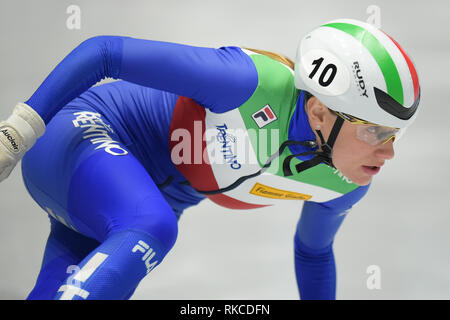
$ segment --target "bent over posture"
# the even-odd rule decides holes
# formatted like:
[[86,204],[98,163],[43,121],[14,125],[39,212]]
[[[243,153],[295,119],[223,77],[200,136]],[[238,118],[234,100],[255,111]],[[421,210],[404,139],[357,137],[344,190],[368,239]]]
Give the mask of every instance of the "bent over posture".
[[[336,20],[314,29],[300,43],[295,64],[286,58],[270,52],[236,47],[207,48],[117,36],[99,36],[87,39],[59,63],[27,102],[17,104],[10,118],[0,124],[0,178],[5,179],[21,158],[24,182],[31,196],[50,216],[51,228],[37,282],[27,299],[128,299],[141,280],[160,264],[177,239],[177,220],[185,209],[207,198],[219,205],[232,209],[250,209],[276,205],[286,201],[305,201],[295,236],[295,270],[301,299],[336,299],[336,273],[332,246],[335,235],[349,209],[365,195],[372,178],[386,161],[394,157],[393,142],[416,117],[420,94],[417,74],[411,61],[402,48],[391,38],[373,26],[354,20]],[[122,80],[92,87],[96,82],[106,77]]]

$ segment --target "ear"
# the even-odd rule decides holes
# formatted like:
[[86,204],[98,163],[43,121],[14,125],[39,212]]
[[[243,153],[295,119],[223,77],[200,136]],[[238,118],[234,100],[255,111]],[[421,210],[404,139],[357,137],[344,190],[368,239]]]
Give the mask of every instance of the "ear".
[[308,117],[311,127],[314,131],[318,126],[323,128],[326,123],[329,112],[328,108],[323,104],[320,100],[313,96],[313,97],[309,98],[305,106],[305,110],[308,116]]

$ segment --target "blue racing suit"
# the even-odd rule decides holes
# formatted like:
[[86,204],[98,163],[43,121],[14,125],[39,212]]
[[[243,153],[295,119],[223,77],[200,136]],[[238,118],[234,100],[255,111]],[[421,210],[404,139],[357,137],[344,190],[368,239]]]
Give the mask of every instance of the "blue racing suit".
[[[28,299],[126,299],[130,297],[141,279],[160,263],[177,240],[177,220],[185,209],[207,198],[191,186],[171,160],[168,135],[175,106],[180,98],[187,97],[214,113],[224,113],[240,106],[251,97],[258,85],[258,72],[249,56],[239,47],[204,48],[171,43],[114,36],[98,36],[86,40],[61,61],[26,103],[39,113],[47,126],[46,132],[22,159],[23,178],[28,191],[38,204],[49,214],[52,226],[38,280]],[[305,201],[295,236],[295,269],[301,299],[336,299],[336,272],[332,246],[334,237],[348,210],[366,194],[368,186],[356,188],[335,199],[323,202]],[[299,94],[294,104],[295,109],[289,124],[289,135],[298,140],[308,140],[314,136],[304,112],[304,94]],[[92,87],[97,82],[106,77],[122,80]]]

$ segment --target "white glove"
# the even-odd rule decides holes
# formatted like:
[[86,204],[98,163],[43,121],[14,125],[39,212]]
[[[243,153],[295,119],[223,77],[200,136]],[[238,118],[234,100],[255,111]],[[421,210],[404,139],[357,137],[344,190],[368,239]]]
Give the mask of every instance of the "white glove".
[[38,138],[44,134],[46,126],[39,114],[29,106],[24,103],[18,103],[15,107],[11,116],[5,121],[0,122],[0,182],[7,178],[13,169],[26,152],[33,146]]

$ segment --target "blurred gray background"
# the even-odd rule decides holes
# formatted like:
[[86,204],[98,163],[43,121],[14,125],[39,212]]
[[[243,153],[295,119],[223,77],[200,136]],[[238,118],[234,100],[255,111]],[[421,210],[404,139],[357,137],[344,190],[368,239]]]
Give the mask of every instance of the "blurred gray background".
[[[381,27],[398,41],[412,57],[418,71],[422,89],[421,114],[396,147],[396,155],[375,178],[369,193],[349,214],[337,234],[334,246],[337,268],[337,299],[450,299],[450,210],[445,203],[450,197],[449,187],[450,139],[450,33],[448,25],[450,1],[371,1],[231,0],[163,0],[132,1],[0,0],[0,119],[6,119],[17,102],[27,100],[61,59],[86,38],[97,35],[118,35],[212,47],[228,45],[246,46],[275,51],[294,58],[298,41],[312,28],[335,18],[352,18],[367,21],[374,15],[366,10],[373,4],[380,8]],[[163,263],[142,282],[132,299],[298,299],[293,260],[293,235],[303,204],[291,201],[282,207],[247,211],[233,211],[222,208],[206,200],[197,207],[186,210],[180,221],[178,241]],[[33,286],[39,270],[49,227],[47,216],[29,196],[23,184],[19,165],[0,186],[0,299],[24,299]],[[66,22],[70,15],[66,11],[70,5],[77,5],[81,10],[81,29],[68,29]],[[369,276],[367,267],[377,265],[381,273],[381,289],[368,289],[366,282]]]

